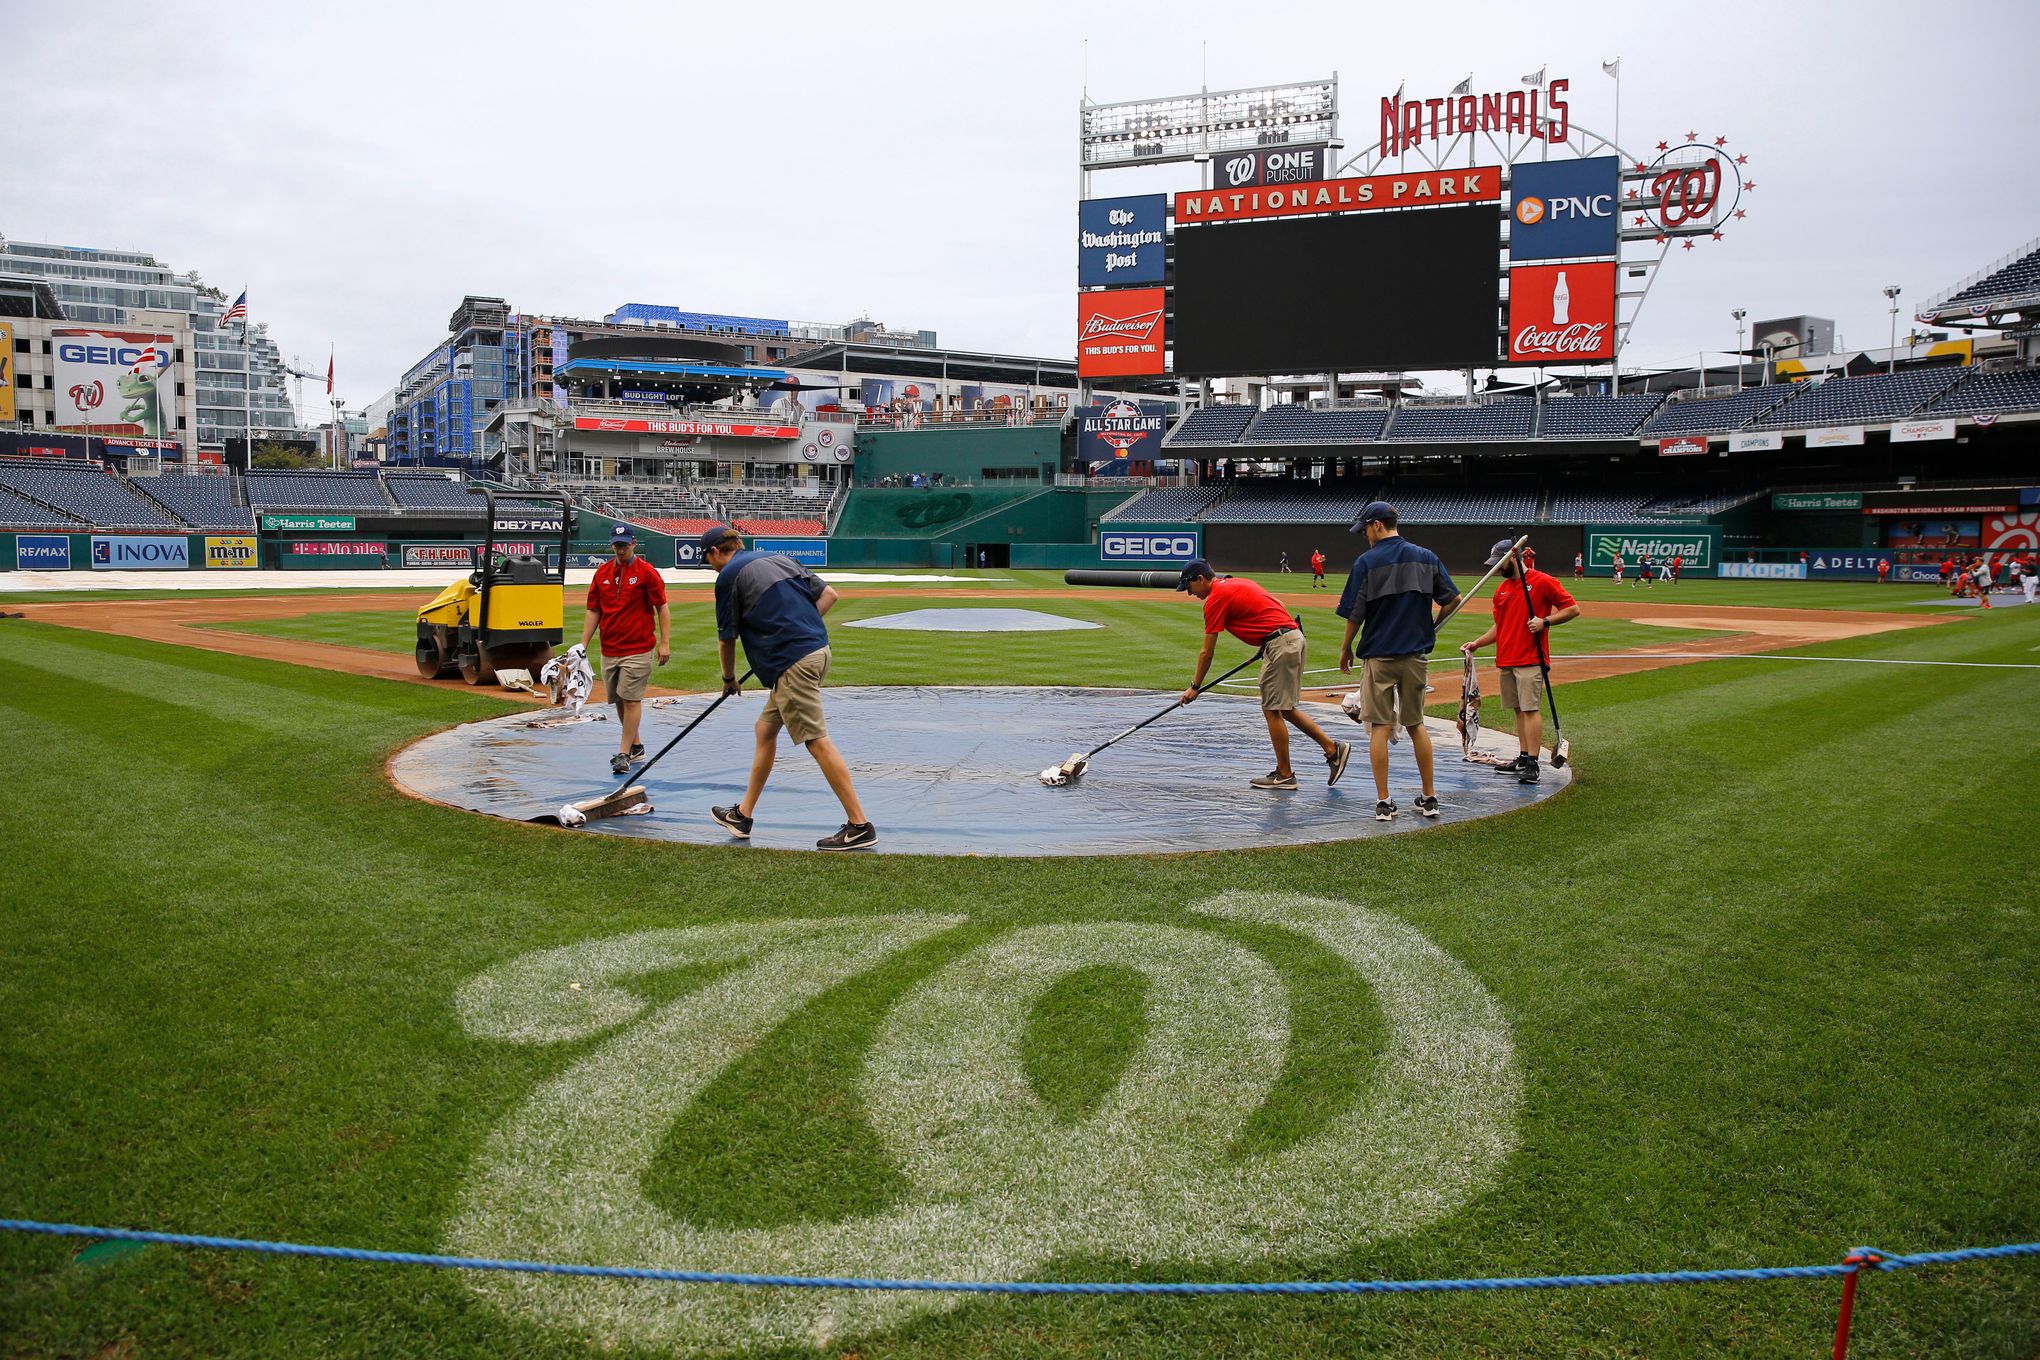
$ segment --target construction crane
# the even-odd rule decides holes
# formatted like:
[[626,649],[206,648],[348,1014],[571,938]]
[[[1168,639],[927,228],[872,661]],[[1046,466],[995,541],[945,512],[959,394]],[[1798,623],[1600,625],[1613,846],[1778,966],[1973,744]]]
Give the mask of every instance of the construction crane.
[[[278,361],[284,371],[294,381],[293,409],[300,421],[303,417],[302,382],[308,378],[316,382],[328,380],[329,376],[301,369],[295,365],[300,361],[294,358],[291,362]],[[341,429],[340,398],[330,396],[329,401],[333,409],[331,420],[333,433],[329,439],[328,457],[336,468],[341,464],[345,448],[345,436]]]

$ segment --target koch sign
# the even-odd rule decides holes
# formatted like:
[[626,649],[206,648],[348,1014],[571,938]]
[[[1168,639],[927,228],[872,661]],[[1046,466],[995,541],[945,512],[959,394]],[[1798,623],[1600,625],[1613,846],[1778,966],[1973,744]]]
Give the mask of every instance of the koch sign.
[[1167,195],[1155,194],[1080,201],[1079,207],[1079,286],[1113,286],[1162,282],[1164,278],[1164,243],[1167,212]]
[[70,566],[70,538],[66,535],[36,535],[24,534],[17,536],[15,546],[16,568],[20,570],[68,570]]
[[1323,144],[1298,147],[1260,147],[1224,154],[1216,158],[1215,175],[1216,188],[1236,188],[1322,181],[1332,177],[1330,148]]
[[804,566],[817,567],[827,566],[827,539],[821,538],[761,539],[754,540],[753,548],[760,553],[785,556]]
[[185,537],[128,537],[94,536],[91,541],[92,568],[98,570],[181,570],[190,567],[189,543]]
[[1188,528],[1168,530],[1100,530],[1100,557],[1107,562],[1142,562],[1187,563],[1201,556],[1201,529]]
[[1619,166],[1614,156],[1564,161],[1519,161],[1511,170],[1510,253],[1511,260],[1539,260],[1615,255],[1618,247]]

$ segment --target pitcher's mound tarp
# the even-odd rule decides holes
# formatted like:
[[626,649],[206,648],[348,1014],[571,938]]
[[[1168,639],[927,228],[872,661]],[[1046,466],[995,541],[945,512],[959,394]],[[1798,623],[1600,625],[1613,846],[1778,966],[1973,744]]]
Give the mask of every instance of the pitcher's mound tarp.
[[845,627],[915,631],[983,633],[1073,631],[1101,628],[1097,623],[1027,609],[1007,608],[924,608],[846,622]]
[[[1154,713],[1170,696],[1158,691],[1072,688],[844,687],[824,691],[830,733],[850,765],[862,801],[879,831],[878,852],[994,856],[1049,856],[1187,852],[1299,845],[1406,832],[1523,807],[1568,786],[1573,771],[1545,770],[1542,784],[1526,786],[1463,760],[1451,722],[1430,718],[1443,817],[1427,823],[1410,806],[1419,789],[1408,741],[1391,748],[1391,794],[1403,810],[1393,823],[1375,823],[1364,731],[1331,705],[1306,706],[1334,739],[1356,744],[1350,767],[1338,788],[1326,788],[1323,757],[1305,741],[1292,740],[1299,791],[1262,793],[1247,783],[1273,766],[1264,721],[1252,697],[1210,694],[1100,755],[1081,779],[1063,788],[1044,787],[1037,773]],[[596,821],[580,832],[754,848],[809,850],[845,819],[811,758],[784,739],[749,842],[734,841],[708,818],[711,805],[736,803],[745,786],[763,692],[751,689],[726,705],[645,777],[653,813]],[[435,802],[520,821],[608,791],[618,783],[607,771],[617,732],[612,722],[535,729],[523,712],[438,733],[405,748],[389,765],[397,784]],[[654,750],[711,701],[705,694],[647,711],[643,739]],[[1513,757],[1514,741],[1488,732],[1483,749]]]

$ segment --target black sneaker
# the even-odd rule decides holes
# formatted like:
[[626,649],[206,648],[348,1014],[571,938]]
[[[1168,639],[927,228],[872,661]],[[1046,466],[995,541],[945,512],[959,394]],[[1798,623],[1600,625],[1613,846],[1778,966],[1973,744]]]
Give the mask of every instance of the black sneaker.
[[1392,822],[1396,816],[1398,811],[1397,805],[1392,800],[1378,800],[1375,806],[1375,821],[1380,822]]
[[845,823],[837,832],[816,842],[816,849],[824,851],[838,851],[864,848],[875,844],[877,838],[875,827],[872,823]]
[[1496,766],[1495,771],[1498,776],[1513,777],[1519,775],[1523,769],[1535,763],[1536,758],[1527,754],[1521,753],[1512,760]]
[[1293,791],[1299,787],[1294,774],[1285,776],[1272,771],[1268,774],[1251,780],[1249,785],[1255,789],[1268,790]]
[[613,776],[622,776],[629,773],[632,759],[625,752],[619,751],[612,754],[610,761],[610,768]]
[[1526,784],[1535,784],[1539,782],[1541,777],[1541,767],[1537,759],[1533,757],[1518,769],[1517,774],[1519,783]]
[[753,826],[753,818],[743,815],[736,805],[726,807],[711,807],[711,818],[737,838],[750,838]]
[[641,744],[635,744],[630,749],[628,753],[629,760],[634,763],[644,760],[646,753],[646,748]]
[[1327,759],[1329,769],[1328,786],[1336,785],[1344,774],[1351,755],[1351,744],[1342,742],[1335,744],[1335,750]]
[[1423,795],[1413,799],[1413,806],[1424,818],[1435,819],[1440,815],[1440,811],[1438,801],[1435,795]]

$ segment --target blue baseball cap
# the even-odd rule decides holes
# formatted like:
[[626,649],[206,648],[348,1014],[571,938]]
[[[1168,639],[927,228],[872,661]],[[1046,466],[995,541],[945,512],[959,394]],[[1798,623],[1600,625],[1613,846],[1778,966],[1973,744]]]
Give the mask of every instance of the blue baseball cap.
[[1396,508],[1388,502],[1378,500],[1369,503],[1362,509],[1349,528],[1350,533],[1361,533],[1368,522],[1382,522],[1392,526],[1398,521]]
[[617,524],[613,526],[610,542],[611,540],[612,545],[625,542],[635,542],[636,536],[634,528],[627,524]]
[[741,536],[737,530],[727,524],[717,524],[702,532],[698,540],[698,545],[703,553],[722,546],[727,542],[734,539],[741,543]]
[[1179,575],[1179,580],[1175,589],[1180,592],[1187,592],[1191,580],[1203,577],[1215,577],[1216,573],[1205,559],[1194,559],[1184,566]]

